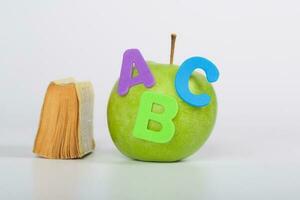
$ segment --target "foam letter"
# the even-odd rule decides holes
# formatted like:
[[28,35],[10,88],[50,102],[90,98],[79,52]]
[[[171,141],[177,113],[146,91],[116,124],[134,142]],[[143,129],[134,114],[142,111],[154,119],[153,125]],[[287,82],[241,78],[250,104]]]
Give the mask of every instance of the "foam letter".
[[194,70],[199,69],[197,68],[202,69],[206,73],[206,77],[209,82],[213,82],[217,81],[219,76],[219,72],[216,66],[210,61],[204,58],[200,57],[192,57],[183,62],[183,63],[178,70],[176,75],[175,82],[175,86],[177,93],[184,101],[192,106],[198,107],[202,107],[208,105],[210,101],[210,96],[206,94],[202,94],[196,95],[190,92],[189,87],[189,80]]
[[[122,65],[119,82],[118,88],[118,92],[120,96],[122,96],[126,95],[131,87],[135,85],[143,83],[147,88],[152,87],[155,83],[154,77],[153,76],[147,64],[142,55],[138,49],[129,49],[124,52],[123,57]],[[137,68],[138,74],[138,75],[132,78],[133,74],[133,67]]]
[[[172,120],[177,115],[178,109],[178,105],[176,101],[173,97],[157,93],[145,91],[141,96],[140,105],[135,125],[133,132],[133,136],[140,139],[157,143],[166,143],[170,141],[174,135],[175,131],[175,127]],[[148,127],[150,120],[157,122],[161,125],[161,129],[159,131],[149,130]],[[157,113],[152,111],[153,104],[157,104],[164,107],[163,112]]]

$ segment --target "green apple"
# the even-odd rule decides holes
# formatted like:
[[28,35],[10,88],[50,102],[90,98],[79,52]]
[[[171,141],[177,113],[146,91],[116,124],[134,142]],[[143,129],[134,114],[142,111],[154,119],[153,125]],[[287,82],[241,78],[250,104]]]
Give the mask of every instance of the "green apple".
[[[174,82],[176,73],[178,69],[178,65],[160,64],[152,62],[147,63],[155,79],[155,84],[152,88],[147,88],[142,84],[131,87],[127,95],[120,97],[117,91],[118,87],[118,81],[115,85],[110,95],[107,110],[107,117],[110,134],[113,141],[120,152],[129,157],[137,160],[146,161],[169,162],[177,161],[185,158],[196,152],[205,142],[209,136],[214,126],[217,112],[217,102],[215,93],[212,86],[203,75],[195,71],[190,78],[189,86],[192,93],[197,94],[207,93],[211,98],[209,105],[202,107],[194,107],[188,104],[177,95]],[[175,133],[172,139],[167,143],[156,143],[136,138],[133,135],[133,129],[135,125],[140,102],[140,98],[144,91],[149,91],[161,93],[168,95],[176,99],[179,108],[176,116],[173,120],[175,127]],[[150,121],[148,128],[154,130],[160,129],[160,124]],[[159,111],[164,108],[154,105],[153,110]]]

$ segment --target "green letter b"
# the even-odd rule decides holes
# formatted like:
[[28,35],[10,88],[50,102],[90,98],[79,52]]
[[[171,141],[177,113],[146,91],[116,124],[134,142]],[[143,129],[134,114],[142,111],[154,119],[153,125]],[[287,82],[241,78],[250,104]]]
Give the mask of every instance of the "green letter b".
[[[166,143],[170,141],[174,135],[175,131],[175,127],[172,120],[176,115],[178,111],[178,105],[176,101],[173,97],[157,93],[147,91],[142,94],[138,113],[134,129],[133,130],[133,136],[137,138],[157,143]],[[161,129],[159,131],[155,131],[148,129],[148,124],[150,120],[157,122],[161,125]],[[153,104],[157,104],[163,106],[163,112],[160,113],[156,113],[152,111]]]

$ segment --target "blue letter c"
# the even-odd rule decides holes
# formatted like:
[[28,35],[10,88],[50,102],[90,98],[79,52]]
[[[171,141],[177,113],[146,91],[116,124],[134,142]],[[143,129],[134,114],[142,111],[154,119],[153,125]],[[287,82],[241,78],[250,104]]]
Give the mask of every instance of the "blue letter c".
[[177,92],[181,99],[185,100],[184,101],[192,106],[198,107],[202,107],[208,105],[210,101],[210,96],[206,94],[202,94],[196,95],[190,92],[189,87],[189,80],[194,70],[199,69],[201,69],[205,71],[206,77],[209,82],[213,82],[217,81],[219,76],[219,72],[217,68],[212,62],[207,59],[200,57],[191,57],[183,62],[181,66],[179,68],[176,75],[175,80],[175,87]]

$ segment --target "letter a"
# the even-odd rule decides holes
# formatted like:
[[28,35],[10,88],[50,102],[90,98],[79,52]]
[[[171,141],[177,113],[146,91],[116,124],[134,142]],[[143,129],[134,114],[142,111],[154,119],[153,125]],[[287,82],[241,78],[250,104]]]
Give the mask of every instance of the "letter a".
[[[141,95],[140,105],[135,125],[133,132],[133,136],[136,138],[141,139],[152,142],[159,143],[166,143],[170,141],[173,137],[175,133],[175,128],[174,124],[172,120],[177,115],[178,109],[178,105],[176,101],[173,97],[151,92],[146,91]],[[150,130],[149,131],[148,126],[150,119],[160,124],[162,128],[158,131]],[[156,113],[152,111],[153,104],[157,104],[163,106],[163,113]]]
[[[152,87],[155,83],[154,77],[153,76],[147,64],[142,55],[138,49],[129,49],[124,52],[123,57],[122,65],[119,82],[118,85],[118,93],[121,97],[122,96],[126,95],[131,87],[135,85],[143,83],[147,88]],[[136,68],[138,72],[137,76],[133,77],[133,70],[134,66]]]

